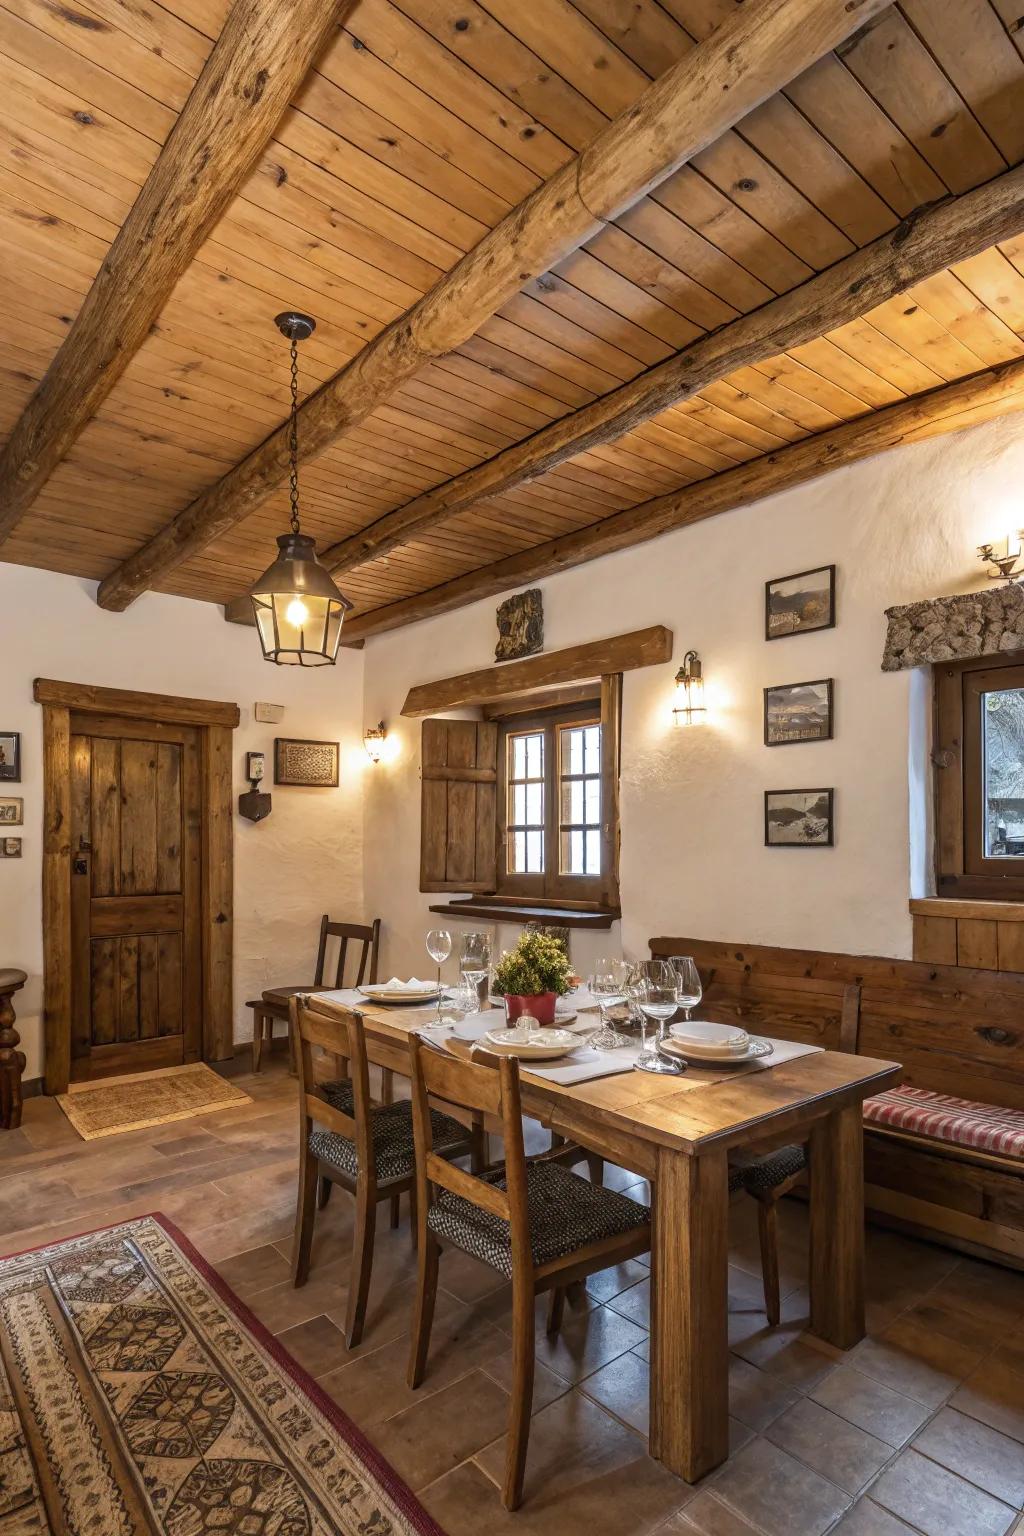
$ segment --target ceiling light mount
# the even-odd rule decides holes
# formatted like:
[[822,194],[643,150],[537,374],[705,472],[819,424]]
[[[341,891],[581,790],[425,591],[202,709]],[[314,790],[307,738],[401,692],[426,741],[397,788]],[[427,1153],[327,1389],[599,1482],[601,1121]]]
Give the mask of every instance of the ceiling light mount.
[[295,311],[286,311],[277,315],[274,322],[280,331],[288,340],[296,343],[309,339],[315,330],[317,324],[313,318],[301,312]]

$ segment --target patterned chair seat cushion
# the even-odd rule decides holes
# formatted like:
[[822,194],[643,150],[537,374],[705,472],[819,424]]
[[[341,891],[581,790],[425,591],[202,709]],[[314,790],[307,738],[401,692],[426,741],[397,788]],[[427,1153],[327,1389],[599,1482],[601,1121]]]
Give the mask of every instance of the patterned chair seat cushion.
[[[527,1165],[527,1199],[533,1263],[540,1266],[598,1241],[649,1226],[650,1209],[620,1193],[593,1184],[558,1164],[540,1162]],[[510,1279],[512,1274],[511,1230],[508,1221],[441,1187],[428,1214],[428,1224],[438,1236],[480,1259]],[[486,1174],[486,1181],[501,1189],[507,1188],[503,1169]]]
[[867,1123],[898,1130],[977,1151],[1024,1159],[1024,1111],[965,1099],[904,1085],[864,1100],[864,1116]]
[[[755,1197],[770,1192],[806,1167],[806,1148],[801,1145],[792,1145],[778,1149],[760,1157],[756,1157],[730,1168],[730,1188],[741,1187]],[[737,1182],[733,1185],[733,1176]]]
[[[406,1100],[391,1105],[377,1106],[372,1111],[372,1130],[377,1179],[382,1180],[409,1176],[415,1169],[415,1154],[411,1104]],[[359,1173],[355,1142],[339,1133],[315,1126],[309,1137],[309,1149],[312,1154],[338,1167],[354,1178]],[[431,1109],[434,1150],[441,1155],[464,1151],[469,1139],[469,1130],[455,1119]],[[351,1080],[346,1079],[320,1085],[329,1103],[343,1113],[354,1116],[354,1098]]]

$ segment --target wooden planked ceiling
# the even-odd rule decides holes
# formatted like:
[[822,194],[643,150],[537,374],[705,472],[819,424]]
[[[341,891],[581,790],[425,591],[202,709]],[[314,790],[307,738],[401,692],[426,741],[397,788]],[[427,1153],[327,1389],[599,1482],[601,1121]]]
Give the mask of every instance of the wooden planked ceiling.
[[[304,393],[326,380],[425,292],[496,223],[734,9],[730,0],[361,0],[299,91],[258,167],[175,290],[148,340],[0,552],[0,558],[101,579],[264,439],[287,412],[287,355],[271,319],[283,307],[308,308],[319,328],[300,353]],[[892,229],[917,207],[985,183],[1024,159],[1024,38],[1011,0],[902,0],[797,79],[551,272],[533,281],[457,351],[428,365],[303,471],[303,523],[325,547],[635,377],[702,335],[762,306]],[[1024,356],[1024,236],[969,258],[812,342],[731,375],[620,438],[457,514],[342,576],[342,586],[364,615],[909,397]],[[228,10],[225,0],[174,0],[141,8],[118,0],[0,0],[0,339],[0,428],[6,436],[48,366],[200,71]],[[227,603],[261,573],[288,518],[282,491],[157,584],[160,590]]]

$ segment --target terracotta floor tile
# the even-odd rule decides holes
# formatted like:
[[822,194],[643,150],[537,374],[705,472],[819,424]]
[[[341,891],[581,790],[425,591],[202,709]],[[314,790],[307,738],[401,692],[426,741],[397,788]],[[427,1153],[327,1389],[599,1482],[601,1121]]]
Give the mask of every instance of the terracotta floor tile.
[[834,1529],[834,1536],[919,1536],[915,1529],[866,1497],[862,1497]]
[[504,1433],[508,1418],[509,1396],[492,1378],[474,1369],[455,1382],[417,1402],[374,1428],[374,1445],[415,1491],[438,1479]]
[[279,1341],[307,1372],[316,1377],[330,1371],[347,1357],[344,1333],[325,1315],[320,1315],[277,1334]]
[[1017,1509],[1024,1505],[1024,1451],[1018,1442],[981,1423],[947,1407],[936,1415],[915,1439],[912,1447]]
[[1023,1443],[1024,1439],[1024,1373],[1017,1372],[996,1356],[986,1361],[976,1372],[972,1374],[951,1399],[952,1407]]
[[651,1282],[649,1276],[614,1297],[607,1303],[612,1309],[633,1322],[642,1329],[650,1330],[650,1296]]
[[589,1277],[586,1282],[587,1293],[598,1303],[608,1302],[614,1297],[647,1278],[649,1270],[633,1258]]
[[290,1264],[273,1245],[265,1245],[222,1260],[216,1267],[222,1277],[243,1300],[263,1290],[290,1279]]
[[733,1352],[785,1384],[801,1392],[808,1392],[825,1378],[843,1358],[842,1352],[805,1332],[810,1319],[805,1316],[791,1322],[781,1321],[779,1326],[773,1328],[767,1324],[747,1338],[730,1344]]
[[644,1341],[645,1331],[623,1316],[603,1306],[594,1308],[565,1322],[559,1334],[554,1339],[539,1329],[537,1335],[537,1360],[568,1382],[579,1382],[611,1361]]
[[871,1498],[908,1522],[927,1536],[1005,1536],[1015,1523],[1016,1511],[910,1448],[872,1485]]
[[897,1392],[863,1373],[852,1365],[842,1364],[809,1394],[812,1400],[830,1409],[858,1427],[897,1449],[908,1441],[927,1419],[930,1411],[926,1406]]
[[999,1266],[970,1258],[962,1258],[954,1270],[929,1293],[928,1299],[939,1304],[961,1308],[997,1325],[1005,1325],[1019,1322],[1024,1314],[1024,1298],[1017,1274]]
[[650,1365],[635,1354],[629,1353],[617,1358],[587,1378],[581,1390],[638,1433],[646,1437],[649,1424]]
[[857,1494],[892,1456],[892,1447],[805,1397],[796,1403],[771,1424],[765,1432],[766,1438],[815,1470],[850,1494]]
[[817,1473],[762,1437],[748,1444],[715,1475],[711,1492],[732,1510],[770,1536],[822,1536],[849,1505],[849,1496]]
[[899,1318],[877,1338],[866,1338],[849,1356],[859,1370],[930,1407],[938,1407],[976,1367],[981,1357],[979,1352]]
[[692,1536],[696,1532],[701,1536],[762,1536],[758,1530],[715,1497],[713,1490],[699,1492],[695,1498],[658,1530],[655,1536]]
[[797,1395],[793,1390],[769,1376],[745,1360],[731,1355],[729,1363],[729,1411],[742,1423],[756,1431],[762,1431],[796,1401]]

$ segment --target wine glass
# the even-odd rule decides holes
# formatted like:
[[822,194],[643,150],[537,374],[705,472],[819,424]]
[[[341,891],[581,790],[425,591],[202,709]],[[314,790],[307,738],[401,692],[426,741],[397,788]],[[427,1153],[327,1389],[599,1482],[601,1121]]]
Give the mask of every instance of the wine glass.
[[460,940],[460,971],[466,982],[477,990],[477,1011],[481,1011],[480,984],[489,976],[491,964],[492,938],[490,932],[464,932]]
[[437,985],[436,1024],[442,1023],[441,965],[451,955],[452,941],[450,932],[442,929],[431,929],[426,938],[426,950],[437,966]]
[[676,972],[678,989],[678,1003],[684,1012],[685,1019],[689,1021],[693,1008],[700,1003],[702,996],[702,985],[696,965],[692,956],[670,956],[669,962]]
[[616,1048],[629,1044],[629,1039],[615,1030],[614,1022],[617,1018],[623,1022],[626,1016],[628,964],[622,959],[607,959],[602,957],[596,961],[593,972],[588,979],[589,990],[596,999],[600,1008],[601,1027],[589,1037],[589,1044],[600,1049]]
[[628,993],[639,1009],[643,1020],[655,1022],[658,1028],[653,1048],[648,1047],[646,1027],[643,1031],[642,1049],[635,1062],[637,1069],[653,1073],[678,1075],[684,1069],[683,1064],[661,1053],[660,1043],[664,1038],[665,1026],[678,1009],[678,983],[674,967],[666,961],[653,960],[638,963],[631,969],[628,985]]

